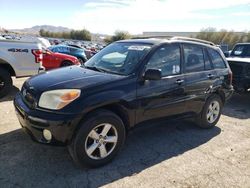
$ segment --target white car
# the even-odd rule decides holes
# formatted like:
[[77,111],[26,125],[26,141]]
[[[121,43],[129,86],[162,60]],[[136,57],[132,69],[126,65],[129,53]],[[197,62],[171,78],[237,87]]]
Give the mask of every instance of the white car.
[[6,40],[6,38],[5,38],[1,36],[0,35],[0,40]]
[[43,70],[42,63],[43,56],[42,51],[42,45],[39,43],[26,42],[20,41],[4,40],[0,40],[0,97],[2,97],[6,95],[9,91],[12,85],[12,81],[11,76],[20,77],[30,76],[33,75],[38,74],[39,70]]

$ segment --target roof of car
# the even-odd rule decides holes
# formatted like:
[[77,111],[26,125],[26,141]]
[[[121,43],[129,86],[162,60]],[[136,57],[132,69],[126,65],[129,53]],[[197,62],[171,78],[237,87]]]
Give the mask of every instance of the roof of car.
[[130,39],[118,41],[118,42],[122,42],[135,43],[142,43],[149,44],[153,45],[158,44],[165,42],[166,42],[170,41],[166,39],[161,39],[151,38],[149,39]]

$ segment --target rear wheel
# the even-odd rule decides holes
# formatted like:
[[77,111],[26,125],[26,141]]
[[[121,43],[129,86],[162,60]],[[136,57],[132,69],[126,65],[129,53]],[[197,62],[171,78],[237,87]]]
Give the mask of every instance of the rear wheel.
[[12,81],[10,73],[4,69],[0,68],[0,98],[6,95],[7,95],[10,90],[12,85]]
[[125,140],[125,129],[122,120],[115,114],[109,111],[101,110],[96,112],[89,116],[89,117],[86,121],[82,123],[81,127],[76,134],[71,143],[68,147],[70,153],[72,157],[77,164],[81,166],[98,167],[106,164],[112,160],[121,148]]
[[64,61],[63,63],[62,61],[61,67],[64,67],[73,65],[74,64],[70,61]]
[[215,94],[208,98],[208,99],[204,106],[202,111],[200,115],[198,116],[197,121],[196,121],[199,127],[204,128],[210,128],[214,127],[219,120],[220,116],[221,116],[221,112],[223,105],[221,98],[217,95],[216,96]]

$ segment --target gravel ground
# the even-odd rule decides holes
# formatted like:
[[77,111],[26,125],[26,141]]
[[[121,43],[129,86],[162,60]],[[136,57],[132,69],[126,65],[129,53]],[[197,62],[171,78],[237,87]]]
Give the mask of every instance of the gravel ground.
[[73,163],[68,153],[66,148],[47,146],[35,143],[22,131],[15,115],[12,99],[14,95],[20,88],[25,79],[14,79],[14,83],[16,87],[13,87],[11,95],[0,100],[0,187],[98,187],[102,186],[107,187],[204,187],[250,187],[250,95],[241,96],[239,95],[234,95],[224,108],[222,117],[215,128],[208,130],[202,130],[194,126],[193,123],[187,121],[157,122],[138,127],[131,132],[122,151],[113,162],[103,167],[96,169],[79,169]]

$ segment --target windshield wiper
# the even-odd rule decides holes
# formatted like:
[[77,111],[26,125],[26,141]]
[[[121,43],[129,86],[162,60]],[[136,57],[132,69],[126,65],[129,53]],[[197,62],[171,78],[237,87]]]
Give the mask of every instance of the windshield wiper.
[[101,68],[94,66],[90,66],[82,65],[82,67],[88,69],[100,72],[111,73],[111,74],[124,75],[124,74],[109,70]]
[[96,71],[101,72],[107,72],[103,69],[99,68],[95,66],[87,66],[83,65],[84,68]]

